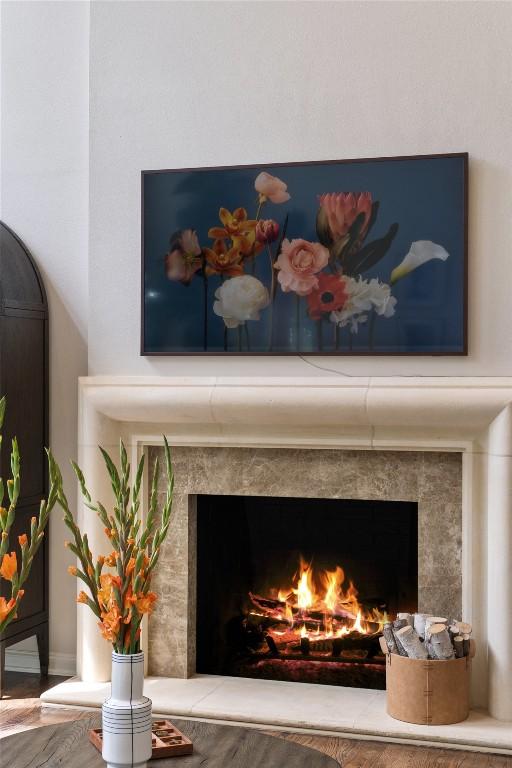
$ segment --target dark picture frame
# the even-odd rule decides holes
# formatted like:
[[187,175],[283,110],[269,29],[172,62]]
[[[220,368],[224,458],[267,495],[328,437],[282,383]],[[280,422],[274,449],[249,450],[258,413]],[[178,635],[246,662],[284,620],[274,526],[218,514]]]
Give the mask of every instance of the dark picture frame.
[[141,171],[141,356],[237,355],[380,356],[467,356],[468,348],[468,152],[339,160],[151,170]]

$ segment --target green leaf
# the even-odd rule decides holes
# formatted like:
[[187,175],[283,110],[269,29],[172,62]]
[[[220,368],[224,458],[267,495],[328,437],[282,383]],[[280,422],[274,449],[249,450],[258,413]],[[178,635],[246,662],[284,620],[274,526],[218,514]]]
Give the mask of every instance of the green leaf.
[[350,276],[362,274],[374,266],[385,256],[391,245],[398,231],[398,224],[394,223],[390,228],[387,234],[382,238],[374,241],[368,244],[345,260],[343,264],[344,273]]
[[5,415],[6,405],[6,396],[4,395],[0,400],[0,429],[3,425]]
[[366,228],[365,240],[369,234],[375,223],[378,213],[380,205],[379,201],[375,201],[372,205],[372,209],[368,223],[367,230]]
[[107,452],[100,446],[99,448],[101,452],[110,477],[113,490],[115,495],[117,496],[119,492],[121,483],[118,471],[112,460]]
[[341,263],[344,268],[344,261],[350,254],[360,239],[361,237],[361,231],[365,222],[365,213],[359,213],[353,222],[347,234],[335,242],[330,251],[333,258]]

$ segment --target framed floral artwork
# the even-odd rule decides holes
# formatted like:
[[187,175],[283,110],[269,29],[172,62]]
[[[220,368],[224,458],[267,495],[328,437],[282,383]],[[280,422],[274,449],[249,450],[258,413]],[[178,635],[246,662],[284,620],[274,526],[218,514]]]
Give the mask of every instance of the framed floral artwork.
[[467,355],[467,153],[440,155],[209,168],[142,171],[142,324],[141,355],[229,354],[390,355]]

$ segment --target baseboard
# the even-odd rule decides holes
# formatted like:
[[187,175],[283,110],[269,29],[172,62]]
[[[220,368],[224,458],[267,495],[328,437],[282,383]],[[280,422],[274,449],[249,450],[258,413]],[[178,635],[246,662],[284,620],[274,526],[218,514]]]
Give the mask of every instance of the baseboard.
[[[15,650],[7,648],[5,654],[5,667],[7,671],[26,672],[36,673],[40,671],[38,651]],[[71,676],[76,674],[76,658],[74,654],[60,653],[50,653],[49,662],[49,674],[65,676]]]

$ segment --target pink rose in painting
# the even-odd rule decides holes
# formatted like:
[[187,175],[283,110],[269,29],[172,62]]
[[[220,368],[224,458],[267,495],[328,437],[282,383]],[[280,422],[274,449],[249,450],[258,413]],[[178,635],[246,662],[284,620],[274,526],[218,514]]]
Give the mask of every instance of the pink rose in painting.
[[295,239],[291,241],[285,239],[282,244],[282,248],[275,266],[279,269],[278,280],[284,292],[294,291],[300,296],[305,296],[318,286],[318,279],[317,274],[327,265],[329,258],[329,251],[319,243],[314,243],[301,239]]
[[280,179],[265,172],[261,172],[257,177],[255,181],[255,190],[260,193],[260,199],[263,203],[265,198],[269,199],[272,203],[282,203],[287,201],[291,198],[287,190],[287,185]]
[[372,211],[372,197],[370,192],[341,192],[337,193],[327,193],[319,196],[320,209],[316,227],[324,231],[318,233],[324,243],[325,236],[330,234],[330,238],[334,241],[346,235],[359,214],[364,214],[364,221],[360,231],[360,240],[364,239]]
[[269,243],[274,241],[277,239],[279,232],[279,226],[276,221],[270,219],[266,220],[258,220],[256,227],[256,238],[259,243]]

